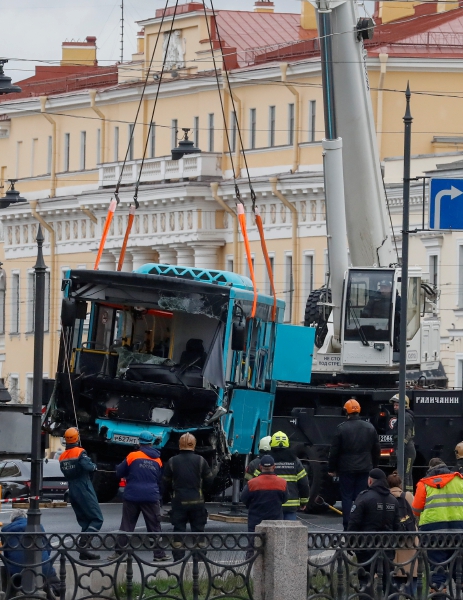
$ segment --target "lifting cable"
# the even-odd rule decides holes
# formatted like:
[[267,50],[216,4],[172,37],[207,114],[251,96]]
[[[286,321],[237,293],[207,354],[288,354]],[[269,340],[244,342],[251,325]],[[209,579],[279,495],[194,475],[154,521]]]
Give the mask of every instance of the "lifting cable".
[[[146,137],[142,159],[140,166],[133,196],[134,206],[130,206],[129,216],[124,240],[119,259],[117,270],[121,272],[123,265],[127,246],[134,220],[135,210],[139,209],[138,193],[149,144],[150,134],[153,135],[153,121],[160,93],[160,88],[165,70],[167,57],[178,7],[178,0],[176,0],[173,16],[163,60],[161,72],[159,78],[153,107],[149,123],[148,132]],[[150,69],[153,60],[158,41],[160,37],[162,25],[163,25],[167,8],[167,3],[161,21],[157,37],[150,64]]]
[[[276,321],[276,309],[277,301],[273,275],[271,264],[266,245],[262,219],[256,204],[256,195],[252,185],[248,164],[243,142],[241,130],[237,116],[235,101],[232,92],[230,80],[225,62],[225,57],[223,45],[218,26],[213,0],[211,0],[211,8],[214,21],[215,30],[221,53],[223,65],[223,69],[229,90],[235,120],[234,124],[236,128],[243,158],[252,202],[252,210],[254,214],[267,270],[270,284],[274,300],[272,312],[272,320]],[[255,316],[257,301],[257,288],[255,278],[254,267],[252,262],[251,251],[247,231],[245,209],[241,197],[239,188],[236,179],[234,162],[225,112],[223,100],[221,92],[211,32],[207,15],[205,0],[203,0],[203,6],[210,44],[212,57],[218,90],[221,106],[222,114],[233,175],[235,189],[235,193],[237,200],[237,212],[241,230],[245,246],[246,254],[250,276],[253,284],[254,296],[253,306],[251,314],[251,319]]]
[[[115,211],[120,201],[119,196],[119,191],[132,144],[134,136],[136,124],[137,124],[143,100],[147,86],[155,54],[160,37],[161,29],[164,22],[169,0],[166,0],[166,4],[163,13],[155,43],[145,78],[133,125],[131,129],[126,152],[114,193],[114,199],[111,199],[101,239],[97,256],[94,267],[94,271],[98,269]],[[123,256],[125,256],[125,252],[128,239],[130,232],[129,228],[128,235],[127,232],[124,240],[125,244],[123,248]],[[134,196],[135,207],[138,208],[138,202]],[[133,221],[131,223],[129,215],[130,228],[131,228]],[[176,14],[178,0],[175,7]],[[159,89],[160,81],[157,89],[159,94]],[[121,267],[122,269],[123,259],[122,261]],[[139,191],[137,186],[136,191]]]

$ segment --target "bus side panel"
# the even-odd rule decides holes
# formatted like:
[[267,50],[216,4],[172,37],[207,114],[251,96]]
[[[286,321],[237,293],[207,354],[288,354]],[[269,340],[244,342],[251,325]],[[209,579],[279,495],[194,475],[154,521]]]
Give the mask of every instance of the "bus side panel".
[[233,453],[246,454],[257,451],[258,442],[260,438],[270,434],[271,420],[274,401],[274,394],[254,390],[242,389],[234,389],[230,404],[230,409],[225,418],[224,427],[227,437],[230,450]]

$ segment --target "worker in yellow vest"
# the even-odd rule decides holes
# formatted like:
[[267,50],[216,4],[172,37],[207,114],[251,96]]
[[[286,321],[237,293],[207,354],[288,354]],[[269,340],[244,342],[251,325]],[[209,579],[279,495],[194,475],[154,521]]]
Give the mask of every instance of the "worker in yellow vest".
[[[429,469],[425,477],[418,482],[412,508],[415,516],[419,518],[419,531],[463,530],[463,475],[449,469],[445,463],[439,458],[432,458],[429,464]],[[432,572],[431,576],[433,592],[446,590],[449,583],[450,575],[444,571],[449,568],[442,564],[449,560],[453,551],[441,549],[428,550],[428,555]]]

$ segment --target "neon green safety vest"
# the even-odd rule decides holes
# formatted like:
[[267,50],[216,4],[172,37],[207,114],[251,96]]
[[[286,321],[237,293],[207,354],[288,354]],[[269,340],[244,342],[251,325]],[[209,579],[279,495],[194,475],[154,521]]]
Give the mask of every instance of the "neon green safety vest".
[[453,477],[446,486],[440,489],[425,484],[426,492],[426,502],[419,521],[420,526],[431,523],[457,521],[463,521],[463,480],[459,477]]

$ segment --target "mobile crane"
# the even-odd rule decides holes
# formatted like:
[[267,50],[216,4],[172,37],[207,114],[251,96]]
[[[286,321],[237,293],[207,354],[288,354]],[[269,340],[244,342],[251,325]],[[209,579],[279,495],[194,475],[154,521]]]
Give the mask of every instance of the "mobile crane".
[[[422,281],[421,269],[409,269],[408,306],[401,306],[400,295],[401,269],[394,251],[378,152],[363,41],[373,36],[374,24],[372,19],[358,17],[356,2],[346,0],[310,0],[318,13],[324,103],[325,133],[323,148],[329,271],[329,281],[324,288],[313,291],[307,301],[304,324],[317,327],[312,380],[309,386],[282,385],[277,394],[272,430],[284,429],[305,460],[312,484],[310,509],[317,508],[316,498],[321,496],[330,503],[336,500],[337,489],[328,475],[326,460],[335,426],[343,420],[342,405],[352,396],[360,401],[363,417],[368,418],[378,430],[382,447],[382,462],[388,466],[392,450],[392,427],[395,418],[388,400],[397,392],[399,373],[399,325],[401,319],[407,318],[407,366],[408,394],[415,412],[416,425],[417,467],[426,463],[433,455],[454,461],[453,448],[461,438],[463,424],[462,391],[446,390],[447,380],[440,361],[440,324],[436,306],[437,290]],[[418,467],[415,475],[422,476]]]

